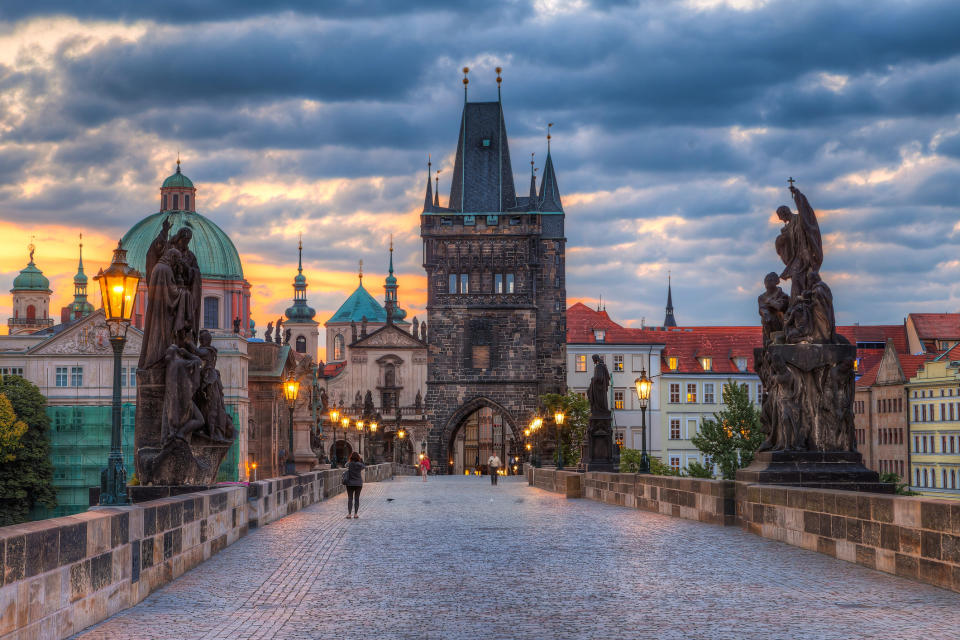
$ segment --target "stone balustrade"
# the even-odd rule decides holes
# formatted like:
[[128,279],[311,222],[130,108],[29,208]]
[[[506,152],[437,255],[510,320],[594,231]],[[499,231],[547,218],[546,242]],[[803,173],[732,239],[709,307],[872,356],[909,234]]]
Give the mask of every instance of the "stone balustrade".
[[[332,469],[222,487],[120,507],[94,508],[84,513],[0,528],[0,640],[15,638],[65,638],[143,600],[150,593],[173,580],[247,534],[249,529],[264,525],[343,491],[342,469]],[[365,471],[366,482],[378,482],[393,477],[392,463],[370,466]]]
[[739,526],[754,534],[889,573],[960,592],[960,503],[924,497],[895,496],[847,491],[750,484],[742,482],[662,476],[592,472],[580,473],[526,466],[528,485],[574,498],[582,498],[720,525]]

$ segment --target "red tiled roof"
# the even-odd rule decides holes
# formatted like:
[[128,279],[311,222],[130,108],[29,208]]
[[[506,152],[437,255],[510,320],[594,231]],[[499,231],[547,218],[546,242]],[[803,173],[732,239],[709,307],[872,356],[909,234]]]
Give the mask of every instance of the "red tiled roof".
[[909,315],[917,332],[918,337],[922,340],[931,339],[960,339],[960,313],[915,313]]
[[856,381],[855,387],[859,388],[866,388],[872,386],[876,381],[877,376],[882,358],[877,360],[867,369],[864,372]]
[[343,361],[344,362],[337,362],[324,365],[322,376],[328,378],[337,376],[345,366],[347,362]]
[[918,370],[924,363],[933,359],[932,354],[924,354],[916,355],[909,354],[905,355],[899,355],[900,365],[906,379],[908,380],[916,375]]

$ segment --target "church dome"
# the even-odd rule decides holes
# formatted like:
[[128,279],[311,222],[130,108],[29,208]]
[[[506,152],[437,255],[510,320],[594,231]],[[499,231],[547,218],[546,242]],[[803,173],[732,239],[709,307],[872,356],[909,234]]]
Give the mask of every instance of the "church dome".
[[[197,213],[189,211],[168,211],[151,214],[136,224],[123,236],[122,245],[127,251],[128,263],[146,276],[146,254],[153,241],[160,232],[164,218],[169,219],[171,224],[169,232],[170,238],[182,227],[189,226],[193,233],[189,248],[196,256],[203,278],[230,280],[243,280],[243,271],[241,261],[235,246],[225,232],[212,221]],[[189,180],[183,177],[192,186]]]
[[31,260],[27,266],[21,270],[18,276],[14,279],[12,292],[17,291],[39,291],[50,292],[49,281]]
[[287,318],[290,322],[307,322],[313,320],[316,314],[315,310],[305,304],[297,304],[302,301],[296,301],[294,305],[286,309],[285,314]]
[[181,172],[179,162],[175,173],[166,178],[162,184],[162,188],[194,188],[192,181],[187,176]]

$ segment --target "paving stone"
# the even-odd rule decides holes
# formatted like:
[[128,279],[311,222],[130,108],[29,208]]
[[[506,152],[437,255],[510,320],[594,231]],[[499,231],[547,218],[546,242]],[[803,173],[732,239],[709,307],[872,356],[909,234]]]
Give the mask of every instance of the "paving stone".
[[722,527],[583,500],[568,500],[557,494],[528,488],[522,479],[506,479],[493,488],[485,477],[436,477],[426,484],[412,477],[365,485],[361,498],[361,519],[346,520],[343,494],[260,528],[135,606],[76,636],[85,640],[193,638],[217,639],[276,638],[506,639],[545,638],[781,638],[804,639],[893,638],[939,638],[957,627],[960,594],[879,572],[749,534],[735,527]]

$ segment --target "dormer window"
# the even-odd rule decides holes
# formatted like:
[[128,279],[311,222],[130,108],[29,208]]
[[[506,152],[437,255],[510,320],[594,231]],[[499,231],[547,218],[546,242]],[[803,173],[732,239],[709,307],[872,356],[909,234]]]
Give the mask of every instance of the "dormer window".
[[747,358],[742,356],[738,357],[735,357],[734,360],[735,365],[740,372],[745,372],[747,367]]
[[667,359],[668,369],[672,371],[676,371],[678,367],[678,357],[670,357]]
[[594,329],[595,342],[599,343],[603,343],[605,339],[605,329]]
[[704,371],[712,371],[712,358],[708,357],[702,357],[698,359]]

